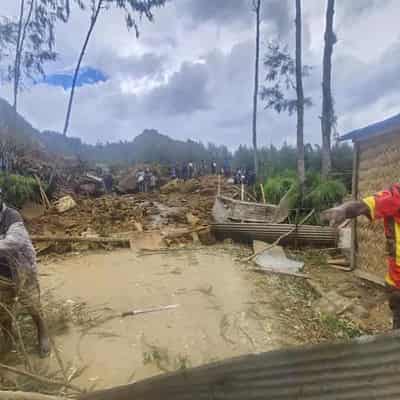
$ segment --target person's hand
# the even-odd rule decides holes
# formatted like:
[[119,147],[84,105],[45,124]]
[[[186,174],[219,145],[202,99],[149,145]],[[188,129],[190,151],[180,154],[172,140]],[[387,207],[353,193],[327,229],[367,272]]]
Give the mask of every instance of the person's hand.
[[324,211],[321,213],[320,218],[323,222],[329,221],[331,227],[337,227],[341,224],[346,220],[346,213],[344,208],[342,207],[336,207]]

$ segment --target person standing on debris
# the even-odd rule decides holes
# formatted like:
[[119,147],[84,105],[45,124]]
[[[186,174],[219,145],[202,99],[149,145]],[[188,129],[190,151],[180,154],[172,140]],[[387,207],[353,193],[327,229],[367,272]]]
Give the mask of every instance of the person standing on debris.
[[145,169],[144,178],[144,192],[149,192],[151,184],[151,178],[152,174],[149,168],[147,168]]
[[3,201],[3,193],[0,188],[0,304],[2,305],[0,313],[0,322],[1,332],[3,336],[3,349],[6,353],[11,350],[14,339],[12,333],[13,317],[16,305],[20,306],[31,315],[37,330],[40,357],[44,357],[50,354],[50,343],[47,329],[42,316],[40,301],[40,289],[37,274],[36,255],[28,233],[24,225],[23,220],[18,211],[7,206]]
[[225,177],[227,178],[231,175],[231,171],[230,164],[228,159],[226,159],[224,160],[224,164],[223,168]]
[[158,178],[157,177],[154,173],[152,173],[150,179],[150,191],[153,192],[156,190]]
[[389,189],[379,192],[372,196],[365,197],[363,200],[346,202],[340,206],[324,211],[321,215],[322,221],[330,221],[330,225],[337,227],[347,219],[351,219],[360,216],[365,216],[371,221],[383,220],[387,245],[387,260],[388,270],[386,276],[386,280],[389,305],[393,315],[393,329],[400,329],[400,184],[394,184]]
[[171,179],[173,180],[177,179],[177,167],[175,167],[174,164],[171,168],[170,175],[171,175]]
[[188,165],[188,179],[192,179],[193,178],[194,170],[194,166],[192,162],[189,162]]
[[144,193],[145,187],[144,176],[144,172],[141,170],[139,170],[136,175],[137,179],[138,187],[138,191],[142,193],[143,191]]
[[111,174],[109,172],[104,175],[103,180],[106,193],[110,193],[112,192],[113,184],[113,178]]
[[185,161],[182,166],[182,178],[185,182],[187,180],[188,176],[188,165]]
[[212,175],[215,175],[217,172],[217,164],[215,160],[213,160],[211,164],[211,171]]
[[200,175],[202,176],[206,175],[207,169],[205,160],[201,160],[200,171]]

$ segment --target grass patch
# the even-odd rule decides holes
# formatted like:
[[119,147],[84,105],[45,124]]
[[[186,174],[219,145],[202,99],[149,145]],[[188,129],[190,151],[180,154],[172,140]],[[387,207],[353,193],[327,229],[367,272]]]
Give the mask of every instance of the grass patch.
[[335,316],[322,314],[321,317],[321,322],[323,326],[330,334],[336,338],[345,339],[349,340],[355,338],[362,336],[365,333],[358,327],[353,322],[343,318],[339,318]]

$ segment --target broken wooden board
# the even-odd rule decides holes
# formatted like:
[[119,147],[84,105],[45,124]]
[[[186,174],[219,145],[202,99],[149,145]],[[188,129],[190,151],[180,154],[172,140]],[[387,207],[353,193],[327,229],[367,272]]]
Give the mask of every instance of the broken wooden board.
[[305,279],[310,279],[310,277],[308,275],[300,273],[292,272],[281,271],[268,268],[255,267],[251,267],[247,269],[255,272],[266,273],[270,273],[279,274],[297,277]]
[[361,279],[377,285],[382,287],[386,287],[387,286],[385,280],[382,278],[366,271],[359,269],[354,270],[354,275]]
[[34,242],[82,242],[105,243],[109,243],[122,244],[129,245],[129,240],[125,238],[120,238],[98,237],[92,237],[70,236],[58,236],[54,235],[52,236],[48,236],[32,235],[30,239]]

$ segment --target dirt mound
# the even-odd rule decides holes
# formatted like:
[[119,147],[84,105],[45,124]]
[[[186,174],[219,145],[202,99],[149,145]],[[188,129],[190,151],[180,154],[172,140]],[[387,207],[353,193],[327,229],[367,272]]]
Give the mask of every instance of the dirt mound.
[[29,226],[31,233],[38,234],[58,234],[76,236],[80,236],[89,228],[101,236],[108,236],[117,233],[135,230],[134,226],[134,222],[138,222],[143,223],[146,215],[146,209],[149,208],[149,204],[143,206],[143,201],[134,199],[133,198],[104,196],[104,197],[92,199],[78,199],[76,207],[62,214],[58,213],[55,209],[49,211],[43,216],[29,221]]

